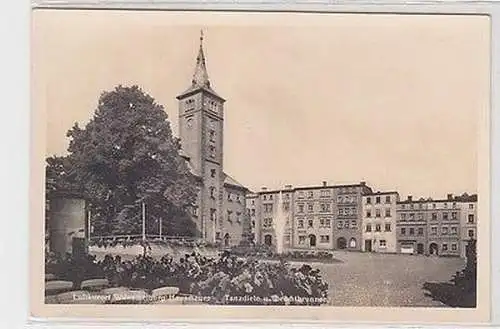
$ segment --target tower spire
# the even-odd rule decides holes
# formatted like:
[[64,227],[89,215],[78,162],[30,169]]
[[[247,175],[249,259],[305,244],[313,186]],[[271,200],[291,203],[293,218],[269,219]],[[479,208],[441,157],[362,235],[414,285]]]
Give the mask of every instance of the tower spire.
[[203,30],[200,30],[200,42],[198,55],[196,61],[196,65],[195,70],[193,76],[192,83],[193,87],[210,88],[210,84],[207,71],[206,65],[206,61],[203,48],[203,43],[204,37]]

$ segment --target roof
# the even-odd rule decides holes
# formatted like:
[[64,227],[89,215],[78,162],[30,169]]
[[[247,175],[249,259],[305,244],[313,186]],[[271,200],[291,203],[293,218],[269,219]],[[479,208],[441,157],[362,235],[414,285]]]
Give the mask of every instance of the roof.
[[222,101],[225,100],[220,96],[212,89],[209,78],[206,64],[206,60],[203,47],[203,33],[201,30],[199,50],[197,55],[195,68],[192,79],[192,83],[190,87],[178,96],[177,95],[177,99],[181,99],[199,91],[204,91],[218,98]]
[[241,189],[248,190],[247,188],[233,178],[229,175],[225,173],[224,174],[225,178],[224,181],[224,185],[228,185],[232,187]]
[[396,194],[400,194],[396,191],[376,191],[378,192],[366,193],[365,192],[364,196],[369,196],[367,197],[374,196],[383,195]]

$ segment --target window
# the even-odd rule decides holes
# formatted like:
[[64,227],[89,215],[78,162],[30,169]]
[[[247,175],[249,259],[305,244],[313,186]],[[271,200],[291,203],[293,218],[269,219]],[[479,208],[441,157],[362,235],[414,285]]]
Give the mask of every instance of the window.
[[310,219],[308,221],[308,227],[311,228],[313,227],[313,221],[314,220]]
[[330,195],[330,190],[322,190],[321,193],[321,197],[323,198],[330,197],[331,193]]
[[469,214],[468,217],[468,223],[474,223],[474,214]]
[[410,204],[410,209],[414,209],[414,204]]
[[313,198],[313,191],[309,191],[308,194],[308,198]]
[[371,211],[367,211],[366,213],[366,217],[370,218],[371,216]]
[[433,210],[434,209],[436,209],[436,205],[434,202],[432,205]]
[[330,239],[329,235],[321,235],[320,238],[320,243],[329,243]]
[[438,218],[438,214],[436,213],[432,213],[432,220],[437,220]]
[[264,221],[263,226],[264,228],[268,228],[272,227],[272,218],[265,218]]
[[402,213],[404,214],[401,214],[401,220],[404,221],[406,220],[406,214]]
[[198,216],[198,208],[197,206],[193,206],[192,211],[192,212],[194,216]]
[[221,239],[220,236],[221,232],[216,232],[216,240],[220,240]]
[[385,217],[391,217],[391,210],[390,208],[386,208],[385,211]]
[[456,227],[451,227],[451,234],[453,235],[457,235],[458,233],[458,228]]
[[424,234],[424,228],[418,228],[418,235],[421,236]]
[[284,211],[288,211],[290,209],[290,205],[289,202],[284,202],[283,205],[283,209]]
[[337,199],[337,203],[343,203],[343,197],[342,196],[338,196]]
[[391,232],[391,225],[392,224],[389,223],[385,224],[385,232]]
[[442,248],[443,251],[448,251],[448,244],[447,243],[443,243]]
[[337,224],[337,229],[342,229],[343,227],[343,223],[344,225],[343,221],[338,221]]
[[458,215],[458,213],[456,212],[452,212],[452,219],[455,220],[457,219]]
[[214,146],[210,146],[209,149],[210,153],[210,157],[215,158],[215,148]]
[[263,195],[263,200],[267,200],[267,196],[265,195]]
[[454,242],[451,246],[452,251],[456,251],[457,249],[457,244],[455,243]]
[[210,129],[209,133],[210,141],[213,142],[215,141],[215,130],[211,129]]
[[449,213],[445,212],[443,214],[443,219],[444,221],[448,220],[448,214]]
[[349,222],[347,219],[344,223],[344,227],[347,228],[349,228]]
[[366,232],[371,232],[372,230],[371,224],[367,224],[366,227]]
[[474,209],[474,204],[469,204],[469,209]]
[[314,205],[312,204],[308,204],[308,212],[313,212],[314,209]]
[[330,227],[330,219],[326,219],[322,218],[320,220],[320,227]]
[[456,208],[457,205],[455,201],[454,203],[453,201],[452,208]]
[[287,235],[285,237],[285,242],[289,243],[290,241],[290,237],[291,236]]
[[406,228],[401,228],[401,235],[406,235]]
[[301,190],[298,194],[298,198],[300,199],[304,198],[304,192],[302,191]]
[[299,229],[304,228],[304,220],[300,219],[302,220],[298,220],[298,227]]
[[409,235],[411,236],[415,235],[415,231],[414,228],[410,228],[409,231]]
[[238,212],[236,214],[236,222],[241,223],[241,214],[242,213]]
[[251,215],[254,216],[255,216],[255,209],[251,209]]
[[421,221],[423,220],[423,215],[424,214],[420,213],[418,215],[418,220]]
[[379,218],[381,216],[380,211],[380,209],[376,209],[375,212],[375,217]]
[[304,205],[303,204],[299,204],[298,207],[298,211],[299,213],[303,213],[304,211]]
[[386,203],[391,203],[391,196],[386,196],[385,204]]
[[386,246],[386,240],[381,240],[379,241],[379,245],[381,248],[385,248]]
[[448,227],[444,226],[441,231],[442,235],[447,235],[448,233]]
[[356,220],[352,220],[351,223],[351,228],[356,228],[357,227],[357,223]]
[[299,244],[305,244],[306,240],[306,236],[302,235],[298,236],[299,240]]
[[255,220],[253,220],[252,223],[252,228],[255,228]]
[[232,202],[231,193],[228,193],[228,198],[227,196],[228,201]]
[[380,224],[376,224],[375,230],[376,232],[380,232],[381,230],[381,225]]
[[414,220],[415,216],[415,214],[414,213],[410,213],[409,215],[409,219],[410,221]]
[[343,208],[339,208],[338,211],[338,215],[340,216],[344,215],[344,209]]
[[371,197],[367,197],[366,199],[366,203],[369,204],[371,204]]
[[210,187],[210,197],[213,199],[215,199],[215,187]]
[[227,220],[230,221],[231,221],[232,210],[231,212],[231,210],[227,210]]
[[423,205],[421,202],[419,205],[419,209],[423,209]]
[[444,208],[447,209],[448,208],[448,204],[446,203],[444,203]]
[[470,229],[469,231],[468,229],[468,236],[471,238],[475,237],[474,236],[474,230]]
[[380,198],[378,195],[376,198],[376,204],[379,204],[380,202]]
[[326,203],[322,203],[321,206],[321,212],[329,212],[330,210],[330,204]]
[[437,227],[431,227],[431,235],[437,235]]
[[210,219],[213,221],[217,220],[216,219],[216,209],[211,208],[210,211]]
[[406,207],[403,203],[401,206],[401,209],[405,209]]
[[273,200],[273,195],[271,195],[273,194],[269,195],[269,200]]
[[214,178],[216,177],[216,170],[215,169],[211,169],[211,177]]

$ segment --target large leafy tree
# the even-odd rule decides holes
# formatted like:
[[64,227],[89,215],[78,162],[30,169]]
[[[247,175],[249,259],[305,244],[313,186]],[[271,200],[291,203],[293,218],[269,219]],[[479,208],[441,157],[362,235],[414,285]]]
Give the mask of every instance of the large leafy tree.
[[66,133],[70,140],[67,157],[51,157],[47,159],[46,173],[53,189],[67,189],[79,191],[90,202],[93,225],[98,234],[129,234],[141,232],[142,203],[145,203],[148,233],[158,233],[161,221],[164,234],[196,234],[194,225],[189,216],[190,208],[195,201],[197,190],[196,179],[190,172],[184,159],[179,155],[180,141],[174,137],[164,108],[137,86],[128,87],[118,86],[112,91],[102,93],[94,116],[83,129],[76,124]]

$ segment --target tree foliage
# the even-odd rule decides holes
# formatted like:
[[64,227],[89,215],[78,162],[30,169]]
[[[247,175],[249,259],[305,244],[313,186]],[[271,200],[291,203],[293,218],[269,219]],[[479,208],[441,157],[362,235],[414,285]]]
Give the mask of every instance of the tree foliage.
[[188,215],[190,206],[194,203],[197,191],[196,178],[190,173],[185,161],[179,154],[180,140],[174,137],[164,108],[137,86],[128,87],[118,86],[112,91],[102,93],[93,117],[83,129],[77,123],[66,133],[70,140],[67,156],[54,156],[47,159],[46,177],[53,181],[54,189],[67,189],[80,191],[91,206],[92,220],[96,231],[101,234],[126,234],[139,233],[141,228],[141,202],[145,203],[149,233],[157,233],[160,220],[163,225],[163,234],[194,234],[194,226]]

